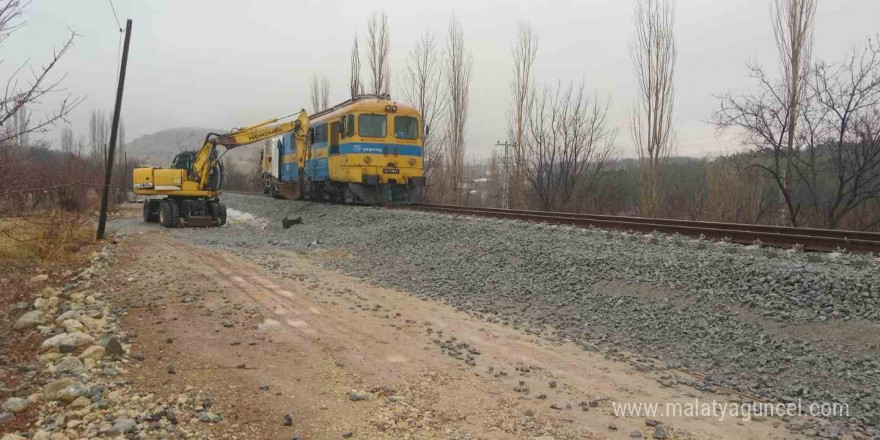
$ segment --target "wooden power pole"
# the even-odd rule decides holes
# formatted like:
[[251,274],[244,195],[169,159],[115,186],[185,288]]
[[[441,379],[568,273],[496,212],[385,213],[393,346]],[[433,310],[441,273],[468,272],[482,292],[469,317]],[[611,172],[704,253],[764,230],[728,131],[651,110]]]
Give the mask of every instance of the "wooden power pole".
[[98,240],[104,239],[108,205],[108,199],[110,188],[112,172],[115,160],[115,152],[125,78],[129,49],[130,38],[132,26],[132,20],[128,18],[126,25],[123,51],[121,63],[112,124],[109,149],[106,160],[106,167],[97,235]]

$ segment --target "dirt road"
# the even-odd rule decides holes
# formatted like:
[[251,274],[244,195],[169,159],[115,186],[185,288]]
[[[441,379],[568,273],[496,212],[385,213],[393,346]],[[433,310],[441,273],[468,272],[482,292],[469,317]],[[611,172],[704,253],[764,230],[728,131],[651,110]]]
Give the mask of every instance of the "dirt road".
[[[499,322],[493,323],[458,311],[441,303],[417,298],[409,293],[382,288],[325,268],[321,261],[354,257],[331,249],[297,252],[269,249],[255,253],[186,244],[167,232],[155,229],[125,239],[118,247],[108,286],[113,303],[128,308],[123,329],[137,335],[130,350],[144,361],[131,363],[128,378],[145,391],[169,395],[195,389],[210,397],[210,410],[224,418],[222,422],[203,425],[214,438],[328,439],[344,438],[387,439],[574,439],[665,438],[794,438],[779,419],[742,421],[728,417],[721,423],[713,417],[666,418],[655,416],[660,425],[644,416],[615,417],[612,402],[644,402],[741,401],[741,396],[701,392],[680,383],[687,378],[674,370],[634,371],[629,364]],[[283,424],[286,413],[292,416],[292,427]]]

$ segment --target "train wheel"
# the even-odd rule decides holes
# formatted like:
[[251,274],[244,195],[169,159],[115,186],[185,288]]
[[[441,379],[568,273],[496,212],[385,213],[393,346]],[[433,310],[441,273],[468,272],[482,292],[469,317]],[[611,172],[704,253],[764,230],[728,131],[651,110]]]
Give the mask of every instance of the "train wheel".
[[350,185],[346,184],[344,191],[344,203],[347,204],[353,204],[355,203],[357,199],[353,192],[352,191]]

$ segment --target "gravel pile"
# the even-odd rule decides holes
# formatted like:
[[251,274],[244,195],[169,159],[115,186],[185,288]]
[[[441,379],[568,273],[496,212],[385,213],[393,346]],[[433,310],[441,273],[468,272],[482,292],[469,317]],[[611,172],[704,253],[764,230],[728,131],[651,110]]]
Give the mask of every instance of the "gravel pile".
[[[135,392],[130,383],[119,376],[129,372],[132,360],[141,361],[144,356],[130,353],[130,341],[137,336],[121,330],[121,318],[126,309],[111,306],[105,293],[103,281],[112,252],[112,245],[106,245],[101,252],[93,253],[89,267],[77,273],[73,281],[62,289],[46,287],[34,295],[33,303],[17,303],[13,308],[16,315],[15,330],[24,333],[38,332],[42,340],[39,356],[35,353],[36,363],[18,366],[27,370],[23,382],[13,390],[2,390],[13,394],[0,404],[0,421],[10,421],[26,411],[37,411],[37,421],[28,431],[5,433],[1,440],[62,440],[87,438],[205,438],[196,425],[221,421],[223,416],[210,412],[210,397],[188,385],[180,394],[165,396]],[[30,280],[29,287],[39,286],[48,281],[48,275],[39,275]]]
[[[874,258],[841,254],[820,255],[733,245],[659,234],[643,235],[404,211],[274,200],[255,196],[224,195],[229,207],[269,221],[240,223],[216,230],[181,230],[176,233],[200,243],[251,249],[268,245],[294,249],[321,247],[346,249],[355,257],[331,263],[347,272],[420,295],[440,299],[469,312],[538,332],[556,331],[557,336],[578,342],[588,349],[610,352],[626,351],[673,366],[703,372],[707,378],[694,386],[709,388],[720,385],[779,401],[797,400],[849,403],[851,419],[866,426],[880,426],[880,334],[880,273]],[[280,219],[301,216],[304,223],[283,230]],[[639,363],[650,368],[651,360]]]

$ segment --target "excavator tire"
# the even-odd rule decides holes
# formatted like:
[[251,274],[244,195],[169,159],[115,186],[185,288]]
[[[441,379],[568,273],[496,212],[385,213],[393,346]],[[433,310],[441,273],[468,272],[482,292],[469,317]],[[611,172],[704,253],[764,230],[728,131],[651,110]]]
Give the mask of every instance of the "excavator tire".
[[158,204],[151,200],[145,200],[143,206],[143,218],[144,222],[151,223],[158,222],[158,213],[156,208]]
[[164,227],[168,228],[177,227],[179,215],[179,209],[176,203],[166,201],[160,203],[159,214],[159,223]]
[[216,212],[215,210],[215,217],[219,220],[218,226],[223,226],[227,221],[227,210],[225,204],[219,203],[215,205]]

